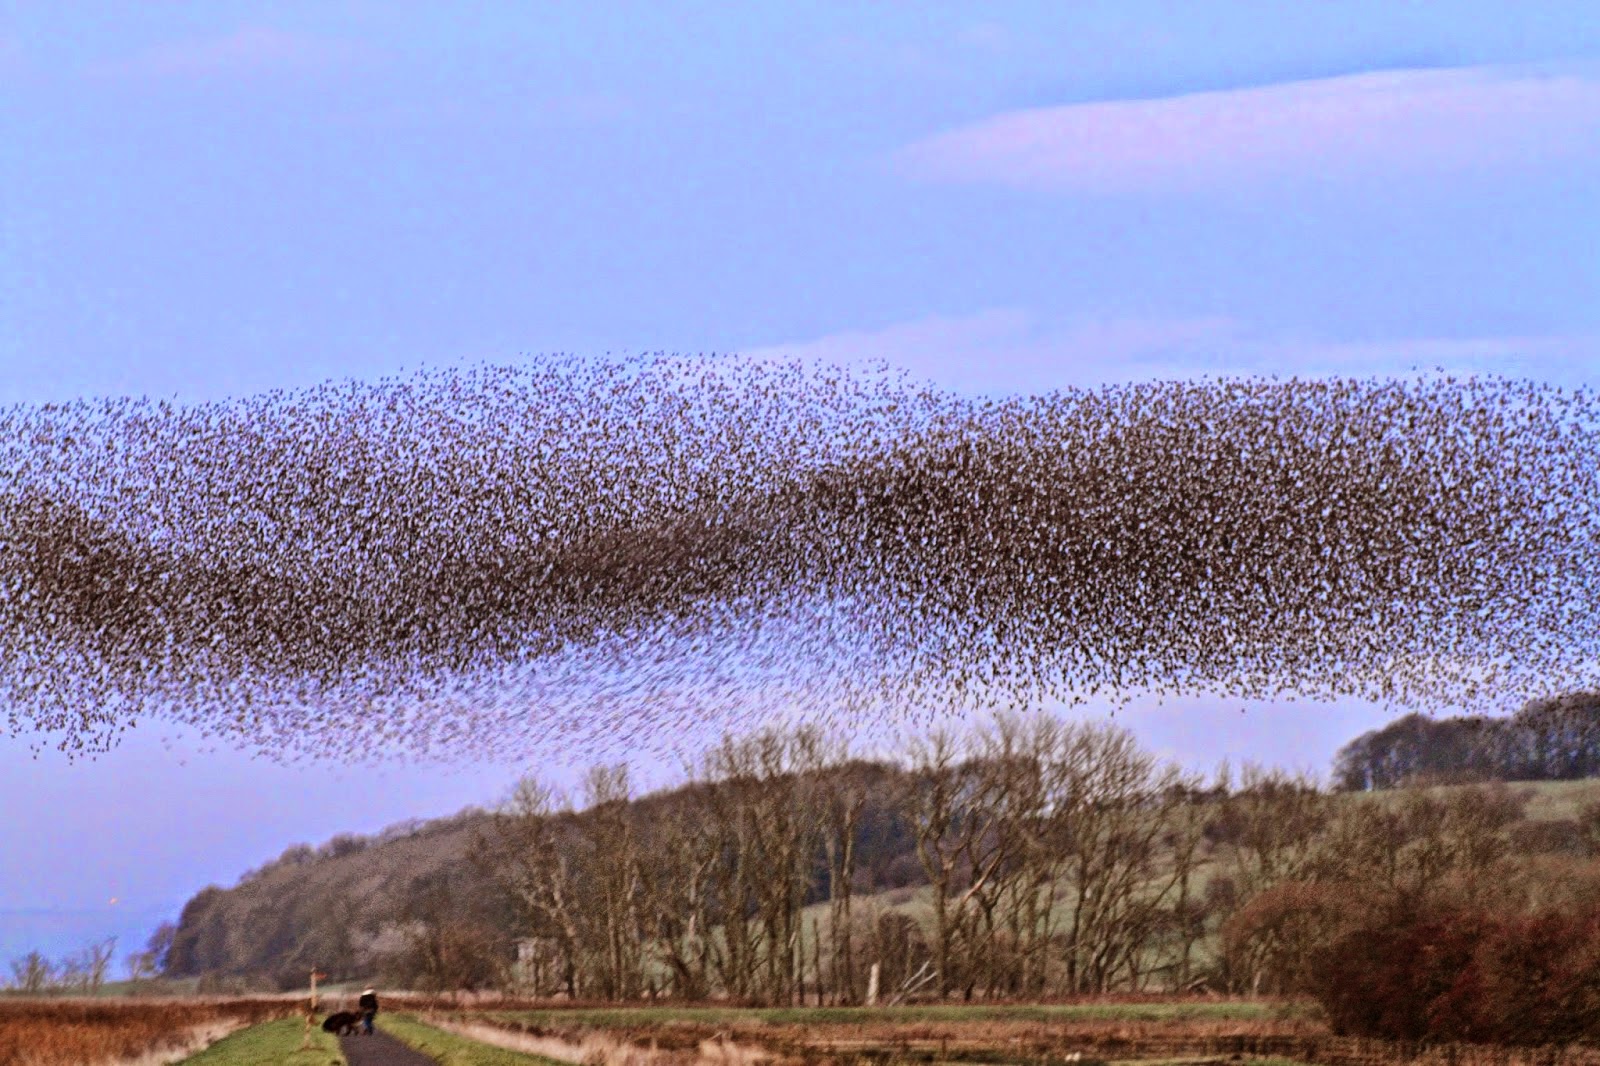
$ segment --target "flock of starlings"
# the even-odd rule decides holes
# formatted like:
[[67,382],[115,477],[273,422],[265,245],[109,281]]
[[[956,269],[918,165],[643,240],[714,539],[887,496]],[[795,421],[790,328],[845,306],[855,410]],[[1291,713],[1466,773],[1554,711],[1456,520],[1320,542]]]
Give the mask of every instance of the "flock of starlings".
[[886,372],[665,354],[626,360],[564,358],[344,383],[196,405],[119,398],[0,409],[0,698],[13,732],[78,753],[101,750],[141,718],[168,719],[278,756],[398,754],[469,759],[556,744],[595,756],[787,714],[870,727],[947,709],[1176,694],[1257,698],[1354,696],[1418,708],[1499,706],[1600,681],[1600,404],[1589,393],[1496,378],[1171,381],[989,400],[952,395]]

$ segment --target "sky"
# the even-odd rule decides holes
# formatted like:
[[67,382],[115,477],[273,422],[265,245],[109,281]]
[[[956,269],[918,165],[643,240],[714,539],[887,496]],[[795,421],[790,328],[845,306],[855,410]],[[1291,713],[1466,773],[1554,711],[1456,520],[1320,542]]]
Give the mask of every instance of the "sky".
[[[1600,12],[1592,2],[1281,3],[689,4],[112,3],[65,5],[0,1],[0,405],[131,394],[198,402],[343,378],[567,352],[724,351],[887,362],[961,392],[1001,394],[1116,381],[1215,374],[1388,375],[1423,367],[1600,385]],[[536,750],[516,765],[279,766],[250,752],[208,748],[162,723],[147,723],[113,753],[72,763],[25,736],[0,737],[0,963],[35,946],[55,956],[114,933],[129,950],[206,883],[228,884],[292,844],[493,802],[525,771],[571,779],[571,753]],[[1361,704],[1280,707],[1194,700],[1121,715],[1150,746],[1193,767],[1250,759],[1323,771],[1339,745],[1393,712]]]

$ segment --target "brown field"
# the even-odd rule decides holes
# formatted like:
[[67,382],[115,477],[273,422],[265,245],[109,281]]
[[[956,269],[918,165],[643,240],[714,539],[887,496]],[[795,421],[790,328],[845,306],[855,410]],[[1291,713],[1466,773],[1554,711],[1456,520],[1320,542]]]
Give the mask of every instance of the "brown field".
[[[433,1013],[434,1022],[484,1040],[491,1026],[524,1040],[544,1041],[539,1053],[571,1062],[718,1062],[775,1066],[888,1066],[892,1064],[1042,1064],[1200,1066],[1315,1064],[1333,1066],[1600,1066],[1600,1048],[1522,1048],[1452,1045],[1421,1046],[1335,1036],[1305,1005],[1240,1001],[1169,1001],[1165,1002],[850,1008],[737,1009],[724,1007],[639,1007],[463,1010]],[[597,1056],[598,1036],[633,1054]]]
[[95,1066],[102,1063],[118,1063],[182,1049],[193,1041],[197,1032],[226,1030],[296,1013],[300,1005],[284,999],[126,999],[0,998],[0,1066]]
[[[1220,1000],[1097,1001],[1057,1004],[924,1005],[889,1008],[742,1008],[729,1006],[551,1005],[490,996],[465,996],[448,1005],[436,996],[390,995],[390,1010],[407,1011],[464,1036],[576,1064],[626,1066],[924,1066],[1294,1066],[1600,1066],[1600,1048],[1521,1048],[1450,1045],[1421,1046],[1335,1036],[1306,1004]],[[88,1066],[145,1061],[189,1047],[196,1031],[230,1029],[299,1013],[304,1001],[281,997],[144,1000],[0,999],[0,1066]]]

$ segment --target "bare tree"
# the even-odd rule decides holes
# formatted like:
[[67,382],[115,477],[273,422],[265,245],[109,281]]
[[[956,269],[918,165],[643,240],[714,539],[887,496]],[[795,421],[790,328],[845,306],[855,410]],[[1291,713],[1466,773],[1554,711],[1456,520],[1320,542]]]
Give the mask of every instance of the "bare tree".
[[[665,991],[685,999],[696,1000],[709,996],[713,986],[714,957],[717,951],[716,868],[724,859],[718,836],[696,803],[686,803],[662,812],[645,827],[649,843],[641,849],[642,915],[652,966],[667,973]],[[690,793],[700,786],[691,784]]]
[[[1336,808],[1328,796],[1308,777],[1249,765],[1244,768],[1238,787],[1230,791],[1220,805],[1208,831],[1222,847],[1221,877],[1212,886],[1226,886],[1227,894],[1217,898],[1224,923],[1240,909],[1278,884],[1314,880],[1325,861],[1325,834]],[[1267,975],[1267,963],[1277,947],[1271,939],[1256,939],[1251,954],[1223,953],[1223,979],[1235,991],[1259,992]]]
[[1172,805],[1165,844],[1171,865],[1172,891],[1166,925],[1174,949],[1170,967],[1172,992],[1190,992],[1195,985],[1194,948],[1205,935],[1209,908],[1197,888],[1197,875],[1206,860],[1203,852],[1209,820],[1223,793],[1221,780],[1206,791],[1180,784],[1178,802]]
[[[553,788],[530,776],[517,783],[510,799],[495,815],[491,823],[492,845],[496,876],[520,906],[523,939],[553,941],[560,961],[554,973],[539,972],[536,977],[554,980],[571,998],[586,993],[583,938],[580,923],[578,893],[572,857],[564,839],[572,810]],[[533,989],[537,994],[555,991],[555,987],[543,986]]]
[[145,981],[153,978],[159,974],[155,954],[148,950],[130,953],[125,960],[127,978],[132,985],[139,986]]
[[10,962],[12,977],[11,987],[26,994],[38,994],[55,985],[57,972],[55,965],[39,951],[34,950]]
[[88,991],[93,992],[98,991],[104,981],[110,964],[114,956],[117,938],[114,936],[88,946],[82,951],[83,967]]
[[1055,843],[1063,859],[1062,870],[1069,889],[1065,953],[1067,987],[1074,992],[1105,992],[1120,981],[1137,988],[1143,979],[1143,955],[1160,928],[1162,911],[1183,880],[1171,863],[1161,878],[1162,848],[1173,820],[1196,783],[1171,767],[1161,767],[1125,730],[1108,725],[1076,724],[1061,728],[1051,766],[1049,806],[1053,815]]
[[[832,995],[835,1002],[843,1004],[853,1003],[856,999],[855,946],[852,907],[856,852],[856,835],[867,796],[858,779],[848,779],[829,791],[824,800],[826,819],[824,842],[828,871],[829,929]],[[817,965],[817,979],[820,985],[822,978],[820,956]],[[815,948],[820,954],[820,936]]]
[[573,840],[582,894],[576,897],[591,950],[599,963],[597,991],[609,999],[628,999],[636,997],[642,985],[643,921],[641,910],[642,876],[630,802],[632,798],[627,766],[619,765],[592,768],[585,779],[586,818]]
[[472,899],[453,884],[448,873],[421,876],[411,884],[401,914],[400,928],[406,947],[388,962],[393,976],[408,986],[432,992],[450,992],[502,986],[508,983],[509,958],[503,950],[497,925],[481,911],[483,901]]
[[718,961],[727,991],[736,996],[783,1003],[796,1002],[801,995],[803,955],[801,909],[814,885],[815,859],[821,847],[822,808],[817,777],[824,763],[826,746],[822,732],[808,727],[787,733],[772,727],[742,740],[727,738],[706,757],[705,810],[718,831],[725,860],[715,868],[724,950]]
[[976,808],[967,818],[970,882],[963,895],[973,908],[967,995],[980,983],[988,995],[1017,995],[1042,988],[1047,963],[1043,951],[1052,933],[1060,857],[1049,846],[1046,768],[1058,727],[1054,720],[1042,715],[998,715],[977,737],[977,752],[973,766],[977,779],[968,801]]
[[1342,798],[1329,824],[1317,874],[1318,879],[1358,883],[1414,908],[1427,905],[1448,889],[1458,891],[1470,899],[1491,882],[1493,872],[1509,854],[1508,827],[1522,817],[1525,799],[1501,786],[1472,786],[1445,791],[1415,790],[1395,795],[1353,795]]
[[962,826],[965,783],[967,773],[956,738],[948,731],[936,730],[924,738],[914,738],[911,744],[911,771],[902,801],[905,812],[914,829],[917,856],[932,889],[933,925],[932,955],[940,997],[948,997],[953,987],[955,947],[961,926],[961,914],[952,904],[963,860],[959,830]]
[[1227,870],[1242,901],[1280,881],[1305,878],[1320,861],[1321,837],[1334,811],[1327,795],[1309,777],[1247,765],[1242,772],[1238,788],[1231,790],[1220,806],[1212,825],[1212,835],[1230,846]]

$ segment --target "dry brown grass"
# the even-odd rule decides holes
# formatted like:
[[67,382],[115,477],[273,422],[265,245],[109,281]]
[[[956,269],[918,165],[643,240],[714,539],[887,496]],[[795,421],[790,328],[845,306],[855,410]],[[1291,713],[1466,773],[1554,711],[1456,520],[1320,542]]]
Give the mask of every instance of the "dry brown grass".
[[171,1000],[38,999],[0,999],[0,1066],[88,1066],[157,1060],[166,1052],[188,1049],[197,1032],[218,1032],[296,1013],[302,1006],[286,999],[193,999]]
[[570,1037],[512,1029],[483,1020],[462,1020],[461,1016],[426,1015],[422,1020],[441,1029],[472,1040],[576,1066],[665,1066],[682,1062],[683,1056],[633,1045],[603,1030],[595,1029]]
[[[615,1012],[616,1022],[603,1025],[605,1036],[638,1048],[646,1047],[703,1063],[719,1058],[710,1051],[735,1048],[743,1056],[764,1051],[779,1066],[910,1066],[926,1063],[1182,1063],[1189,1064],[1302,1063],[1320,1066],[1600,1066],[1600,1048],[1522,1048],[1461,1045],[1423,1046],[1335,1036],[1321,1022],[1301,1014],[1267,1018],[1065,1019],[1058,1020],[944,1017],[914,1020],[867,1018],[851,1022],[796,1019],[780,1023],[751,1017],[749,1023],[702,1022],[634,1012],[639,1019],[629,1025],[626,1011]],[[530,1037],[570,1043],[593,1039],[596,1029],[586,1025],[528,1025],[504,1017],[457,1015],[457,1025],[469,1018],[480,1033],[485,1022]],[[576,1063],[578,1057],[551,1055]]]

